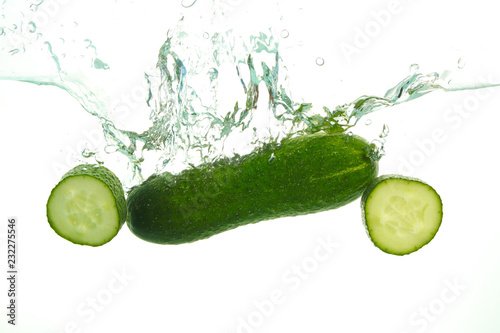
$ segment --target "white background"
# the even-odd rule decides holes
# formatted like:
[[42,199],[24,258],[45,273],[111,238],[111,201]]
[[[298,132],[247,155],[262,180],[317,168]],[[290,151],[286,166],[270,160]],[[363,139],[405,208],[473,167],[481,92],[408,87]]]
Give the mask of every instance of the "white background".
[[[107,332],[111,331],[188,332],[377,332],[392,333],[435,332],[498,332],[500,299],[500,232],[498,212],[498,135],[500,91],[496,89],[444,93],[440,92],[371,115],[372,124],[368,128],[379,131],[385,123],[390,129],[385,155],[380,164],[380,174],[399,173],[420,178],[431,184],[443,198],[444,217],[441,229],[433,241],[418,252],[402,257],[388,255],[375,248],[367,237],[361,221],[359,201],[331,212],[264,222],[239,228],[190,245],[164,246],[146,243],[132,235],[125,225],[113,241],[99,248],[76,246],[55,235],[46,221],[45,206],[48,195],[60,178],[53,165],[71,163],[82,142],[89,141],[88,133],[100,128],[98,121],[84,111],[76,101],[60,89],[3,80],[0,84],[0,121],[2,140],[0,201],[2,268],[6,272],[6,243],[7,217],[17,216],[19,237],[18,326],[6,325],[7,282],[3,277],[0,284],[1,332]],[[382,94],[407,75],[411,64],[418,63],[423,73],[453,69],[470,81],[492,79],[500,83],[497,9],[493,1],[343,1],[333,4],[323,1],[292,1],[275,4],[246,0],[220,2],[232,27],[243,31],[254,23],[256,29],[272,25],[279,31],[286,28],[291,35],[282,43],[291,47],[285,58],[295,96],[322,106],[347,103],[364,94]],[[154,60],[169,28],[175,25],[181,14],[207,16],[202,0],[187,11],[176,0],[167,5],[161,1],[60,1],[50,15],[53,22],[78,20],[80,33],[92,39],[104,61],[124,67],[124,76],[139,77]],[[348,58],[342,50],[348,43],[358,51]],[[456,64],[462,56],[466,66],[460,72]],[[370,35],[361,42],[360,31],[368,31]],[[314,63],[319,56],[325,60],[323,67]],[[209,28],[199,25],[200,33]],[[334,242],[336,247],[321,247]]]

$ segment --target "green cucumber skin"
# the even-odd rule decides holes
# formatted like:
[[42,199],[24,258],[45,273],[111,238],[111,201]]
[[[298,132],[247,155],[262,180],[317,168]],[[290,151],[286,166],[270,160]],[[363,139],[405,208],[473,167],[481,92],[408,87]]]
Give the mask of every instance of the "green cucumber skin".
[[[106,184],[110,189],[115,199],[115,203],[118,208],[119,217],[120,223],[119,227],[121,228],[124,224],[127,216],[126,201],[124,192],[123,187],[117,184],[121,184],[120,180],[110,170],[105,167],[101,165],[89,164],[82,164],[73,168],[64,174],[61,179],[59,183],[70,177],[76,176],[87,175],[95,178]],[[106,172],[102,172],[102,168],[108,171]],[[51,193],[55,190],[55,186]]]
[[166,173],[152,177],[130,191],[127,199],[128,215],[127,223],[131,231],[138,237],[150,242],[162,244],[180,244],[200,240],[239,226],[280,217],[301,215],[338,208],[360,197],[370,181],[376,177],[378,172],[378,162],[368,157],[371,148],[368,142],[362,138],[354,135],[317,133],[285,140],[279,146],[272,148],[264,148],[243,157],[222,160],[214,164],[185,170],[177,175]]

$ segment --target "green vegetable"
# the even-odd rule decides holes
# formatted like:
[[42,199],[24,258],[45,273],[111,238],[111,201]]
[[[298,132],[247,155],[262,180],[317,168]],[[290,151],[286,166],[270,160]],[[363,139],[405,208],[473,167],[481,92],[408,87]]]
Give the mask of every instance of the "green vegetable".
[[248,155],[227,159],[185,170],[178,175],[167,173],[152,176],[141,185],[132,189],[127,199],[128,217],[127,224],[134,234],[147,241],[163,244],[178,244],[196,241],[245,224],[287,216],[292,216],[328,210],[340,207],[360,197],[369,182],[376,177],[378,170],[378,162],[371,157],[373,152],[371,146],[363,139],[357,136],[342,134],[327,134],[322,132],[283,140],[279,145],[268,145]]
[[102,166],[84,164],[76,167],[67,172],[52,191],[47,203],[47,217],[50,225],[55,232],[63,238],[76,244],[94,246],[100,246],[110,241],[118,232],[124,223],[127,215],[125,198],[122,186],[118,178],[108,169]]
[[419,179],[395,175],[387,175],[376,178],[367,188],[361,199],[363,218],[369,236],[375,245],[383,251],[395,255],[405,255],[417,251],[432,240],[436,234],[441,224],[443,214],[441,198],[433,188]]

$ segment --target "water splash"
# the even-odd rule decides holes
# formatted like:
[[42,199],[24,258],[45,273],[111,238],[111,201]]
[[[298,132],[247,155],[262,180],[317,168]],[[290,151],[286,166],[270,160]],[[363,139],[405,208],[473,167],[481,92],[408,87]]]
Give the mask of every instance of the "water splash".
[[[86,111],[99,119],[105,137],[104,154],[121,154],[127,157],[130,171],[124,182],[128,188],[135,185],[152,172],[177,172],[187,167],[215,161],[223,157],[246,154],[266,143],[276,143],[287,136],[324,131],[332,133],[349,132],[367,115],[382,109],[410,101],[435,91],[453,91],[497,86],[497,83],[451,84],[448,72],[423,74],[417,64],[410,66],[410,74],[381,96],[365,95],[343,105],[313,109],[312,103],[296,101],[289,88],[286,59],[282,59],[279,40],[290,36],[286,29],[277,32],[272,29],[242,36],[229,29],[202,33],[181,19],[174,29],[170,30],[164,42],[159,48],[156,66],[145,73],[144,78],[147,93],[139,115],[148,125],[145,130],[134,131],[120,125],[114,107],[106,96],[106,88],[114,85],[112,65],[98,57],[98,50],[90,39],[66,41],[62,36],[57,40],[51,40],[36,32],[37,28],[28,15],[12,15],[0,22],[0,79],[13,80],[59,87],[75,98]],[[372,141],[375,147],[372,158],[380,159],[384,154],[384,145],[389,129],[384,127],[380,136]],[[83,151],[81,155],[85,158],[99,156],[94,152]],[[43,4],[39,2],[28,6],[34,12]],[[155,166],[144,172],[143,167],[146,161]],[[22,7],[9,11],[15,13],[27,13]],[[319,67],[325,63],[322,57],[315,60]],[[20,27],[25,27],[30,33],[27,38]],[[13,6],[13,2],[4,2],[1,7]],[[194,5],[195,1],[183,1],[183,5]],[[78,24],[73,22],[71,29],[78,29]]]
[[[151,117],[154,125],[138,139],[144,142],[145,149],[163,151],[163,163],[160,171],[164,171],[163,166],[173,167],[177,164],[182,168],[187,164],[209,163],[221,157],[250,152],[260,143],[278,140],[299,122],[295,118],[308,108],[294,103],[287,92],[285,83],[287,78],[279,53],[279,45],[272,31],[262,32],[244,39],[234,34],[232,30],[215,33],[209,41],[195,34],[187,33],[182,23],[177,28],[170,32],[169,36],[160,49],[156,72],[149,74]],[[267,91],[267,96],[261,93],[264,87]],[[258,105],[266,98],[264,105]]]

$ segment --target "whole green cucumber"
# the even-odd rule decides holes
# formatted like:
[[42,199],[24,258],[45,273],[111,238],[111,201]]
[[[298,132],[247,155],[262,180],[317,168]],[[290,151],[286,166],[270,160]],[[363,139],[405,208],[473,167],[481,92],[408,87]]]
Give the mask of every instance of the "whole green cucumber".
[[176,175],[165,173],[153,176],[130,191],[127,200],[128,216],[127,223],[131,231],[138,237],[150,242],[164,244],[177,244],[197,241],[239,226],[280,217],[306,214],[338,208],[360,197],[368,184],[378,175],[378,161],[370,157],[372,152],[369,143],[361,137],[344,134],[328,134],[319,132],[293,138],[285,139],[278,145],[268,145],[248,155],[223,159],[213,164],[207,164],[194,168],[187,169]]

